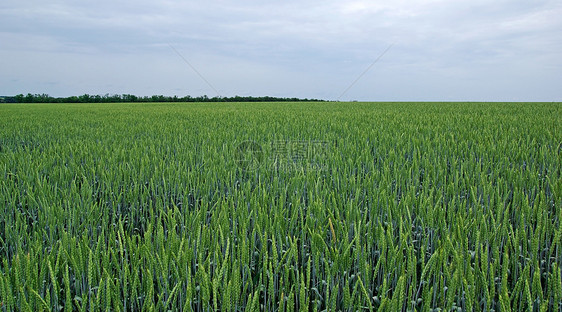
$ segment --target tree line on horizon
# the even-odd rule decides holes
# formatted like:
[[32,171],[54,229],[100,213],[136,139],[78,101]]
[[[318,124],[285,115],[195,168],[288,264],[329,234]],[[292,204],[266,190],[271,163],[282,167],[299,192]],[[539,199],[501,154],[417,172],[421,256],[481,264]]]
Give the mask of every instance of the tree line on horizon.
[[78,96],[62,97],[53,97],[46,94],[34,94],[28,93],[27,95],[19,94],[15,96],[10,96],[0,97],[0,102],[9,103],[116,103],[139,102],[283,102],[306,101],[324,101],[318,99],[282,98],[278,97],[264,96],[257,97],[253,96],[214,97],[209,97],[206,95],[195,97],[188,95],[183,97],[158,95],[146,96],[138,96],[130,94],[118,94],[92,95],[86,94]]

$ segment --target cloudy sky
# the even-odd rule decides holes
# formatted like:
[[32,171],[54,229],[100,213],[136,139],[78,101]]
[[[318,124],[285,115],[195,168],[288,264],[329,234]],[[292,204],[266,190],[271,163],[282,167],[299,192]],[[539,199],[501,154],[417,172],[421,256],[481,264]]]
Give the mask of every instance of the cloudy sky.
[[[179,1],[117,0],[75,1],[3,0],[0,4],[0,95],[44,93],[54,96],[65,96],[85,94],[190,95],[226,96],[241,95],[319,98],[331,100],[410,101],[562,101],[562,1],[481,0],[351,1],[321,0],[239,0]],[[386,53],[373,65],[376,59],[388,49]]]

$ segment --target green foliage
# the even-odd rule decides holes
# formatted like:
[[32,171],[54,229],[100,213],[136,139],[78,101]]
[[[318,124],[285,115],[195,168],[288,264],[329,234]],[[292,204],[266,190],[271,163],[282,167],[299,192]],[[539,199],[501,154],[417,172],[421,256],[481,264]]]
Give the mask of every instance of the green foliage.
[[[0,112],[0,311],[169,311],[452,311],[520,311],[524,310],[559,311],[562,307],[562,173],[562,106],[558,103],[207,103],[126,104],[1,105]],[[300,150],[299,159],[272,157],[274,142],[322,142],[323,150]],[[264,153],[259,167],[248,170],[240,166],[236,151],[242,142],[255,141]]]
[[47,94],[32,94],[28,93],[27,95],[20,94],[15,96],[4,97],[0,97],[0,103],[132,103],[145,102],[143,103],[186,102],[298,102],[320,102],[323,100],[313,99],[285,98],[266,96],[244,96],[222,97],[215,97],[209,98],[207,95],[194,97],[188,95],[183,97],[158,95],[148,96],[138,96],[130,94],[118,94],[92,95],[86,94],[78,96],[62,97],[52,97]]

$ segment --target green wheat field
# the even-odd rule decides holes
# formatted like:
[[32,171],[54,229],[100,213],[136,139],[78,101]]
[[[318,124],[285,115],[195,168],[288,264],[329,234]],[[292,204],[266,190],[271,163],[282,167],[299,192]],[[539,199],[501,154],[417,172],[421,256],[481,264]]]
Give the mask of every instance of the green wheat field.
[[322,103],[0,104],[0,311],[560,311],[562,307],[562,103],[349,103],[327,102]]

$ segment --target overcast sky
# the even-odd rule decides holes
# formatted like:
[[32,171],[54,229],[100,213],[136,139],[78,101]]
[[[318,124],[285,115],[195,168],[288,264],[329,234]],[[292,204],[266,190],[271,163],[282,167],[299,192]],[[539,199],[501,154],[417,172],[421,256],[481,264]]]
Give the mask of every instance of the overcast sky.
[[[89,94],[184,95],[232,96],[237,95],[270,96],[373,101],[562,101],[562,1],[479,0],[381,1],[290,0],[276,1],[241,0],[221,1],[167,1],[125,0],[72,1],[4,0],[0,3],[0,95],[44,93],[54,96]],[[373,65],[374,61],[391,45],[390,49]]]

